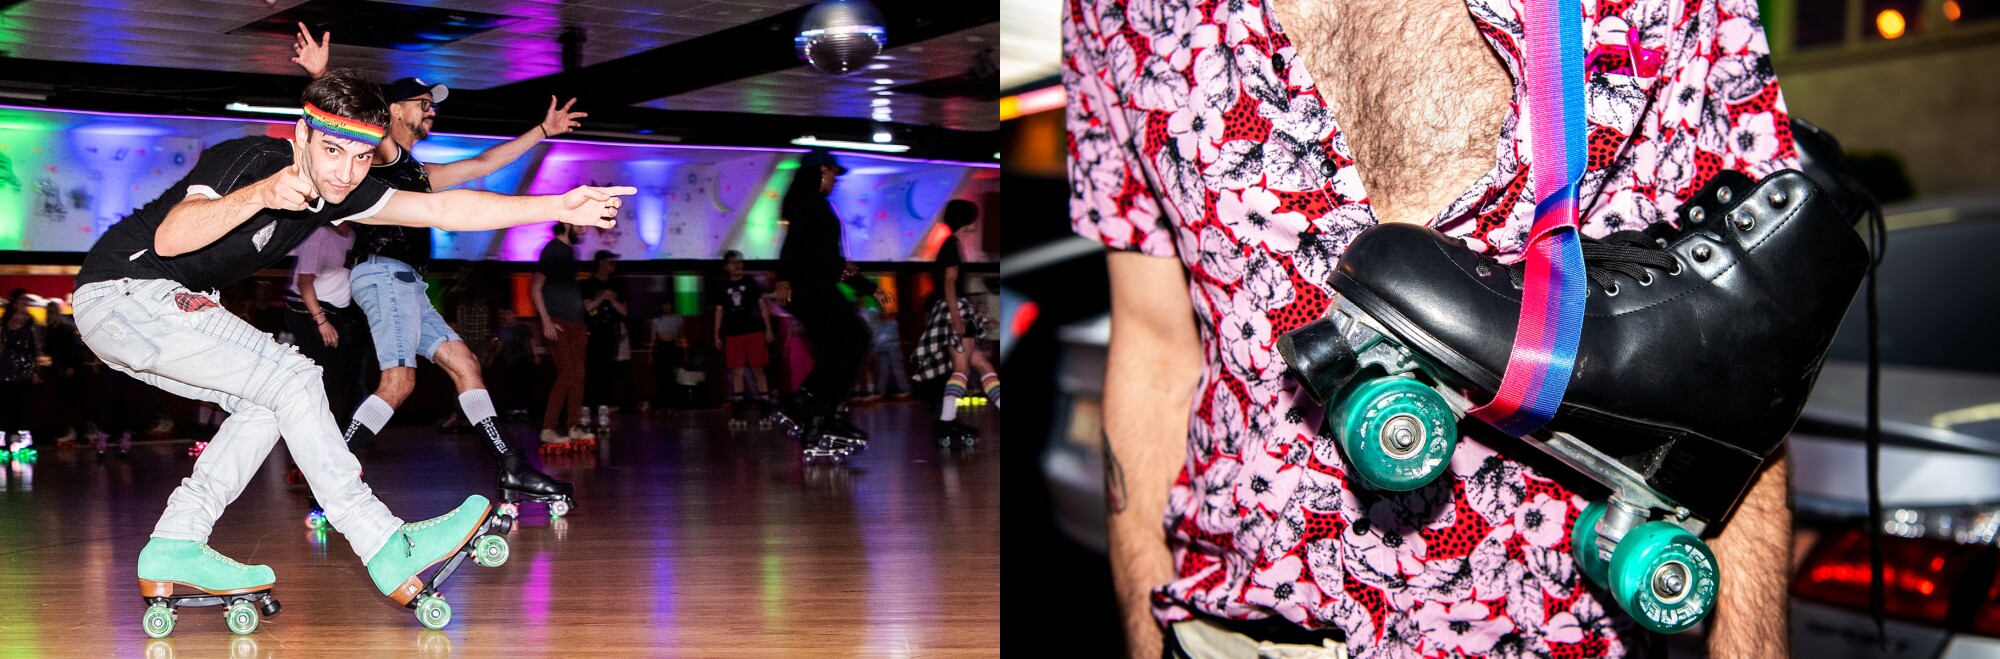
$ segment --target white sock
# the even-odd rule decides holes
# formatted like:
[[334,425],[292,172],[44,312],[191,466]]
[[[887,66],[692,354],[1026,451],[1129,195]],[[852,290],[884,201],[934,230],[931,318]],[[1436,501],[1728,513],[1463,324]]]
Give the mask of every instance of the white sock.
[[378,434],[394,413],[394,408],[378,397],[373,395],[364,401],[356,411],[354,418],[362,423],[371,433]]
[[496,409],[486,389],[473,389],[460,394],[458,398],[461,408],[470,424],[476,425],[488,418],[497,416]]

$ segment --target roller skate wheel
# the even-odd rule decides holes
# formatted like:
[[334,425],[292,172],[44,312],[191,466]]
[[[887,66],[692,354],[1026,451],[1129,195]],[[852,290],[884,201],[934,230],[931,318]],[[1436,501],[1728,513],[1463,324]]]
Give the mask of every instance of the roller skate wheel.
[[1457,439],[1456,421],[1448,405],[1438,393],[1416,379],[1405,376],[1389,376],[1366,381],[1341,400],[1329,423],[1338,423],[1336,430],[1350,466],[1364,481],[1378,488],[1394,491],[1414,490],[1435,480],[1447,467]]
[[518,517],[519,511],[517,504],[511,502],[507,502],[500,505],[497,512],[498,516],[506,518]]
[[227,627],[235,634],[248,634],[254,632],[260,621],[260,616],[254,605],[247,601],[239,600],[230,605],[226,612]]
[[305,526],[310,529],[318,530],[326,528],[327,524],[326,519],[323,513],[319,511],[312,511],[305,519]]
[[977,441],[977,436],[972,435],[968,435],[963,438],[964,444],[966,447],[970,447],[974,445]]
[[142,625],[147,635],[152,638],[164,638],[171,633],[175,625],[175,613],[168,605],[156,603],[150,606],[142,616]]
[[484,567],[492,568],[502,566],[506,561],[510,552],[508,544],[504,538],[494,535],[485,535],[478,538],[474,543],[475,553],[475,562]]
[[567,515],[571,510],[571,503],[565,500],[557,500],[549,503],[548,507],[551,517],[561,517]]
[[1602,587],[1607,585],[1608,562],[1599,553],[1596,541],[1598,536],[1596,528],[1606,509],[1606,504],[1601,501],[1593,502],[1580,513],[1572,528],[1571,535],[1571,545],[1572,555],[1578,566],[1592,583]]
[[430,629],[441,629],[447,625],[451,618],[451,606],[441,597],[432,595],[421,598],[416,609],[416,616],[422,625]]
[[1613,554],[1608,573],[1612,595],[1625,611],[1649,630],[1669,634],[1684,631],[1703,620],[1713,609],[1719,582],[1719,574],[1714,556],[1704,542],[1688,531],[1665,521],[1654,521],[1639,526],[1626,534]]

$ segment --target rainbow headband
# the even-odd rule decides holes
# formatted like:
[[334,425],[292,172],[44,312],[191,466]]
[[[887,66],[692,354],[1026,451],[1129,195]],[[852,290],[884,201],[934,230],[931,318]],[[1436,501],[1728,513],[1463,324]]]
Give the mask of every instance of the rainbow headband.
[[379,144],[384,139],[385,131],[383,127],[329,113],[307,102],[304,107],[307,124],[325,133],[338,137],[364,143],[372,147]]

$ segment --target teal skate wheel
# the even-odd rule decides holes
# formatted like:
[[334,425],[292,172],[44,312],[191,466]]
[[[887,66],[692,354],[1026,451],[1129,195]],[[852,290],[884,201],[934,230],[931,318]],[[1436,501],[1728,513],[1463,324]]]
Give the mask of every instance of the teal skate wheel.
[[510,550],[508,545],[504,538],[494,535],[483,535],[474,542],[475,554],[475,562],[484,567],[492,568],[503,565],[509,556]]
[[1649,630],[1669,634],[1684,631],[1703,620],[1713,610],[1719,583],[1719,574],[1715,558],[1704,542],[1688,531],[1664,521],[1653,521],[1633,529],[1621,540],[1609,564],[1609,584],[1613,597],[1624,610]]
[[1572,554],[1577,565],[1589,580],[1600,587],[1605,587],[1607,583],[1608,563],[1600,554],[1596,542],[1598,536],[1596,528],[1606,509],[1606,503],[1601,502],[1593,502],[1580,513],[1571,531],[1571,544]]
[[441,629],[447,625],[451,617],[451,606],[442,598],[434,595],[424,597],[420,600],[416,610],[416,616],[425,627],[431,629]]
[[150,606],[144,614],[142,620],[142,625],[147,635],[152,638],[163,638],[170,635],[175,625],[175,616],[173,610],[165,604],[156,603]]
[[230,605],[226,611],[226,617],[228,628],[235,634],[248,634],[254,632],[260,621],[260,616],[255,607],[247,601],[239,600]]
[[1455,447],[1457,431],[1453,413],[1441,395],[1413,377],[1391,376],[1366,381],[1342,399],[1329,422],[1336,424],[1337,435],[1353,470],[1368,484],[1384,490],[1409,491],[1426,485],[1442,474]]

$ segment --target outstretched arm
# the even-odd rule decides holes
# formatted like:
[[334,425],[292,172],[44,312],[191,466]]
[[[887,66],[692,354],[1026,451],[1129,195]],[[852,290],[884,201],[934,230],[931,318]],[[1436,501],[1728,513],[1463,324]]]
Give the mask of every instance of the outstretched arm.
[[443,164],[425,164],[426,171],[434,189],[446,189],[485,176],[507,165],[525,154],[530,148],[544,140],[563,134],[580,127],[577,120],[588,116],[587,113],[569,111],[577,99],[572,99],[558,108],[556,98],[552,96],[543,121],[517,138],[491,148],[469,159]]
[[483,231],[507,228],[554,219],[569,224],[610,228],[615,226],[617,210],[622,204],[622,196],[636,194],[636,188],[622,186],[606,187],[580,186],[562,195],[513,196],[470,190],[452,190],[436,193],[395,192],[387,201],[379,213],[356,221],[371,224],[437,228],[449,231]]

